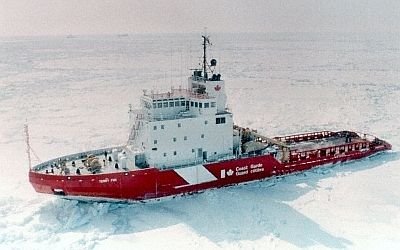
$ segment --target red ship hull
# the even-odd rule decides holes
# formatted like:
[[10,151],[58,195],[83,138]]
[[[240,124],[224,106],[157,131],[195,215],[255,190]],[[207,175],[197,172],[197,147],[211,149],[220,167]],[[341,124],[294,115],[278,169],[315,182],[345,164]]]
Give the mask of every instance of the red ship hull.
[[158,169],[153,167],[123,172],[88,175],[53,175],[40,173],[33,171],[29,171],[29,179],[36,192],[60,195],[60,196],[87,199],[93,198],[106,200],[110,199],[136,201],[140,201],[197,192],[208,189],[216,188],[263,179],[274,176],[285,175],[310,169],[314,167],[326,164],[343,162],[363,158],[391,148],[390,144],[385,144],[375,147],[356,151],[344,152],[338,155],[321,157],[310,157],[303,159],[292,160],[287,163],[280,163],[271,155],[267,155],[236,159],[201,165],[191,169],[197,173],[197,178],[190,175],[178,169]]

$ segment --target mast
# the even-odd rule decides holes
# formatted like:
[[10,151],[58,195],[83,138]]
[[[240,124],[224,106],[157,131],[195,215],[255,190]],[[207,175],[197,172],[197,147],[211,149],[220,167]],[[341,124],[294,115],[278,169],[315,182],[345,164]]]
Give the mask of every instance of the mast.
[[31,149],[30,145],[29,132],[28,128],[28,124],[25,124],[24,127],[26,145],[27,146],[26,150],[28,157],[29,169],[32,169],[31,157],[30,150],[31,152],[30,147]]
[[27,122],[26,124],[24,124],[25,139],[26,145],[26,150],[28,157],[29,168],[31,171],[32,167],[32,162],[31,151],[36,161],[41,162],[42,162],[33,149],[30,144],[30,138],[28,124]]
[[211,44],[209,40],[209,37],[205,35],[202,36],[203,40],[203,72],[204,80],[205,82],[208,77],[207,74],[207,67],[206,50],[207,44]]

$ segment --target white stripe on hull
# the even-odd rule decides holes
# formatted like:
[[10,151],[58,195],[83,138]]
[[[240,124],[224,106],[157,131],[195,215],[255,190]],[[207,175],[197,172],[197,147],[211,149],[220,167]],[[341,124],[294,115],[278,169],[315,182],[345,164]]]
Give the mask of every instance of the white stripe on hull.
[[189,183],[189,185],[193,185],[208,182],[217,180],[217,178],[202,165],[195,165],[197,166],[187,167],[173,170],[178,174],[178,175],[182,177],[185,181]]

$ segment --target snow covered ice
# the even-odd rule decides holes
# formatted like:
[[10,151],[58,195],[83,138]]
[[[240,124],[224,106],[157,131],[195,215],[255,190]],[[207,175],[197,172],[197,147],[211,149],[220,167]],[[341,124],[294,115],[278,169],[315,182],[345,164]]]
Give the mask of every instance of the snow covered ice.
[[28,167],[23,131],[25,120],[29,122],[32,147],[41,160],[86,150],[123,144],[128,136],[128,104],[136,105],[143,89],[167,89],[173,86],[185,85],[189,69],[199,61],[201,40],[199,34],[183,35],[156,35],[48,37],[0,38],[0,249],[37,249],[132,249],[295,249],[299,248],[318,249],[344,248],[357,249],[398,249],[400,245],[400,153],[400,37],[395,34],[353,34],[269,33],[265,34],[211,34],[213,45],[210,56],[218,59],[221,73],[225,79],[229,104],[237,124],[257,129],[264,134],[272,136],[319,130],[350,130],[370,132],[393,144],[393,151],[359,161],[338,165],[332,165],[298,174],[240,186],[208,191],[197,195],[149,204],[89,203],[66,200],[35,193],[28,180]]

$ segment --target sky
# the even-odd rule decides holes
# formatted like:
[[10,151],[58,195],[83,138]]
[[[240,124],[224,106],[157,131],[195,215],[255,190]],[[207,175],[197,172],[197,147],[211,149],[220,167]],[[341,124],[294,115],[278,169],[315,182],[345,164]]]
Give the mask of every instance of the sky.
[[36,0],[0,0],[0,36],[62,35],[141,33],[173,33],[202,32],[206,26],[209,32],[400,32],[400,1],[396,0],[253,0],[207,0],[199,1],[177,0]]

